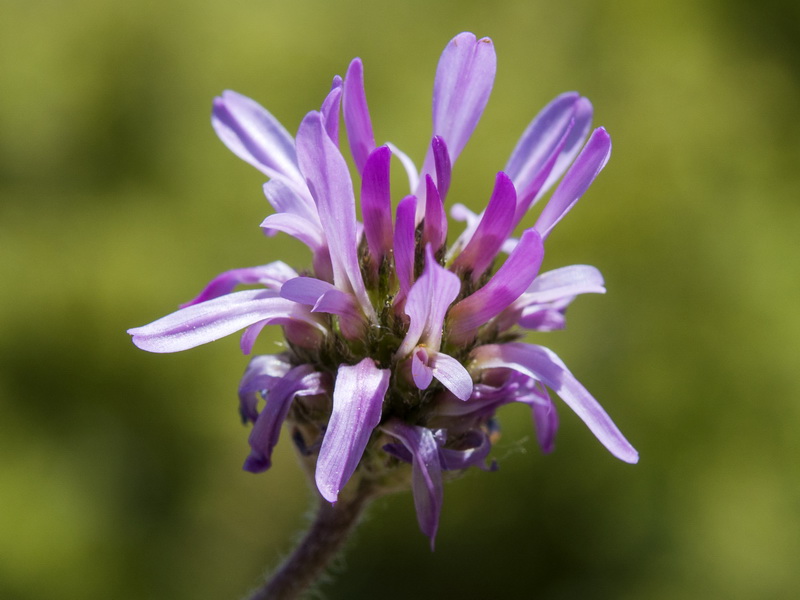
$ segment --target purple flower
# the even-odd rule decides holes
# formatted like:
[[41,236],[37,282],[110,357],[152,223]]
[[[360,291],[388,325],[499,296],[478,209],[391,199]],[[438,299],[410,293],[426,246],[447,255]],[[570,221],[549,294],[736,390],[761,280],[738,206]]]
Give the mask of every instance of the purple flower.
[[[561,398],[615,457],[634,464],[639,457],[602,408],[550,349],[518,341],[522,329],[548,331],[564,328],[566,308],[578,294],[605,292],[602,276],[593,266],[576,265],[539,274],[546,238],[587,189],[609,159],[612,142],[603,127],[590,131],[592,104],[576,93],[561,94],[543,109],[524,132],[504,170],[496,174],[494,189],[481,215],[455,203],[451,215],[467,225],[450,245],[445,208],[453,167],[485,108],[494,80],[496,61],[492,41],[462,32],[448,44],[439,61],[434,87],[432,137],[420,170],[392,144],[376,145],[367,103],[362,61],[353,59],[343,80],[337,76],[319,110],[306,114],[294,138],[256,102],[230,91],[215,99],[211,124],[229,149],[270,177],[263,190],[275,211],[261,223],[266,234],[287,233],[309,246],[313,271],[303,277],[282,262],[225,272],[212,280],[199,295],[176,312],[130,332],[137,347],[153,352],[178,352],[242,330],[242,350],[249,354],[261,329],[269,324],[284,327],[285,352],[252,358],[239,388],[242,418],[253,425],[245,469],[255,472],[267,470],[284,421],[299,452],[316,463],[314,476],[320,495],[333,504],[346,485],[394,486],[405,477],[412,489],[420,527],[433,542],[438,525],[446,473],[473,467],[494,469],[487,459],[496,429],[496,409],[513,401],[529,405],[539,444],[544,452],[552,451],[559,418],[547,389]],[[392,212],[389,165],[395,156],[408,174],[409,193]],[[533,226],[512,237],[523,216],[558,183]],[[357,175],[355,183],[339,145],[340,112]],[[262,287],[234,292],[240,284]]]

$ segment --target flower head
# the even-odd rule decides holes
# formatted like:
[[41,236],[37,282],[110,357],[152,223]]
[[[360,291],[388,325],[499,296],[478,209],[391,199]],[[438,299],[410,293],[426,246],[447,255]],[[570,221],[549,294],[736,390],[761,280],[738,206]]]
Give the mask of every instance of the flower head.
[[[442,482],[446,473],[473,467],[494,468],[487,460],[496,429],[495,414],[500,406],[518,401],[529,406],[540,446],[545,453],[553,449],[558,420],[548,388],[561,398],[615,457],[634,464],[639,457],[602,408],[550,349],[520,341],[522,330],[547,331],[563,328],[565,309],[579,293],[605,293],[602,275],[592,266],[576,265],[539,274],[546,238],[587,189],[609,158],[612,142],[603,127],[590,132],[592,105],[577,93],[563,93],[542,109],[523,134],[503,171],[499,172],[485,210],[479,215],[456,203],[450,213],[467,226],[450,245],[445,208],[453,166],[480,118],[493,85],[496,61],[492,41],[462,32],[447,45],[438,64],[433,94],[433,134],[420,171],[393,145],[376,146],[364,86],[363,64],[353,59],[343,80],[337,76],[320,109],[306,114],[294,139],[269,112],[250,99],[228,90],[214,101],[212,125],[229,150],[270,177],[263,190],[275,211],[260,224],[269,236],[281,231],[303,242],[311,250],[312,275],[301,275],[283,262],[225,272],[213,279],[196,298],[168,316],[129,331],[138,347],[153,352],[181,351],[242,330],[241,348],[249,354],[260,331],[267,325],[282,325],[286,341],[284,353],[252,357],[239,388],[242,419],[253,424],[245,469],[256,472],[267,470],[284,421],[298,450],[311,461],[319,494],[334,503],[347,484],[389,489],[409,477],[421,530],[434,541],[442,503]],[[389,169],[392,158],[398,158],[408,173],[409,193],[392,212]],[[525,229],[517,240],[511,236],[525,214],[560,180],[533,227]],[[339,144],[340,113],[357,175],[355,183]],[[233,291],[240,284],[258,285],[259,289]],[[361,222],[357,219],[356,194],[360,199]]]

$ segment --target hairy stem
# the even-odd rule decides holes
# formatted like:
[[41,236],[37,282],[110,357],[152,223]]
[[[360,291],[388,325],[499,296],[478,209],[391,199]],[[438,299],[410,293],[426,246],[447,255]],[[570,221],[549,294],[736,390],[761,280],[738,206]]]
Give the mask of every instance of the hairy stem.
[[339,552],[357,524],[362,513],[373,496],[366,490],[361,490],[348,497],[343,495],[334,506],[320,498],[318,511],[308,531],[289,557],[272,574],[266,583],[250,595],[250,600],[292,600],[299,597],[323,572],[329,563]]

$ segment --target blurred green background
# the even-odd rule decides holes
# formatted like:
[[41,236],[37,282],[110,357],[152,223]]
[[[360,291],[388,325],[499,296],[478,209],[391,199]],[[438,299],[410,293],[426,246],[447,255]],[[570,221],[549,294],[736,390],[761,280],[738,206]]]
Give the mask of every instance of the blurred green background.
[[[549,98],[574,88],[590,98],[615,143],[611,162],[582,201],[550,238],[545,269],[573,263],[596,264],[605,275],[609,294],[581,298],[570,310],[568,330],[531,338],[556,350],[600,401],[642,454],[635,468],[614,460],[564,405],[556,453],[540,455],[525,408],[502,411],[503,436],[494,453],[501,471],[472,473],[448,485],[435,553],[417,528],[409,493],[376,504],[325,592],[328,598],[787,598],[800,596],[800,310],[800,202],[800,6],[796,2],[696,0],[593,2],[587,0],[486,2],[204,1],[0,0],[0,526],[0,597],[7,599],[238,599],[288,550],[305,521],[310,495],[289,443],[281,441],[272,471],[256,476],[241,471],[248,431],[237,420],[236,383],[248,360],[239,354],[236,336],[185,353],[159,356],[135,350],[124,330],[171,312],[221,270],[283,259],[301,268],[310,261],[305,249],[287,237],[263,238],[257,226],[270,210],[260,191],[263,176],[225,150],[208,125],[212,97],[227,87],[258,99],[293,132],[306,112],[318,106],[334,74],[342,74],[353,55],[364,58],[368,96],[379,143],[391,139],[420,162],[430,130],[430,93],[439,52],[462,29],[493,37],[500,60],[494,92],[482,122],[457,165],[450,199],[481,207],[523,128]],[[278,337],[262,339],[261,352],[271,352]]]

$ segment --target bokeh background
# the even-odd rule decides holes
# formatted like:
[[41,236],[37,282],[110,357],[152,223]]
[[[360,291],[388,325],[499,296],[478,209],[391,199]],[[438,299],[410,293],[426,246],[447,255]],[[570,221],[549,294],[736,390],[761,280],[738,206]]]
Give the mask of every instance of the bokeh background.
[[[241,597],[287,551],[305,522],[311,495],[286,439],[278,446],[274,469],[258,477],[241,471],[248,431],[237,420],[236,384],[246,364],[235,336],[185,353],[159,356],[135,350],[124,330],[172,311],[221,270],[282,259],[301,267],[309,262],[305,249],[286,237],[264,238],[257,226],[270,210],[260,191],[263,176],[225,150],[208,125],[211,99],[229,87],[264,103],[292,132],[356,54],[365,61],[367,89],[378,141],[391,140],[420,161],[430,129],[430,92],[439,52],[462,29],[493,37],[500,60],[494,93],[475,135],[457,164],[450,199],[481,207],[524,126],[550,98],[573,88],[590,97],[615,143],[611,162],[584,198],[550,238],[545,269],[573,263],[595,264],[606,275],[608,295],[583,297],[570,309],[568,330],[532,338],[557,350],[642,453],[636,467],[615,461],[564,406],[556,453],[540,455],[526,409],[504,409],[497,473],[474,472],[448,485],[435,553],[418,531],[409,493],[385,499],[374,506],[325,592],[326,598],[787,598],[800,596],[800,250],[797,232],[800,225],[800,5],[790,0],[530,1],[296,1],[0,0],[0,460],[0,597],[7,599],[217,599]],[[278,338],[268,333],[259,348],[270,352]]]

